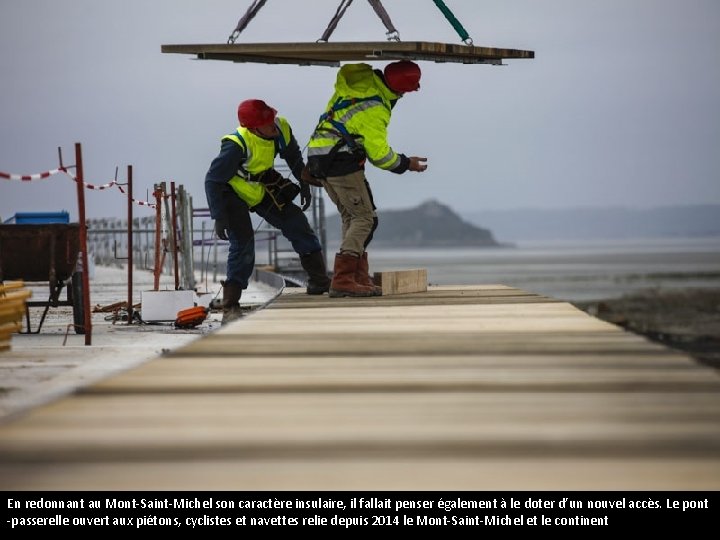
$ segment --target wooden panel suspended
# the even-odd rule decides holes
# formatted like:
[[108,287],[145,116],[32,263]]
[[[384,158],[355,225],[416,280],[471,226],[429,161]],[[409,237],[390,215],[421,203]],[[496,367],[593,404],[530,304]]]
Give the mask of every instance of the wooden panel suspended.
[[366,62],[405,59],[418,61],[449,62],[472,64],[490,64],[501,65],[504,59],[534,59],[534,51],[429,42],[420,42],[381,41],[377,42],[327,42],[200,44],[170,44],[161,46],[161,53],[195,54],[198,60],[222,60],[240,63],[256,63],[339,66],[341,61],[359,61]]

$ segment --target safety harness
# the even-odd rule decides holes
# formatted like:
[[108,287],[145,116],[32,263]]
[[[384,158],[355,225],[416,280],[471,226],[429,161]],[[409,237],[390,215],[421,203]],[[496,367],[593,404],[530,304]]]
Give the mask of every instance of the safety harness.
[[[257,173],[250,173],[242,164],[238,164],[238,175],[246,181],[257,182],[264,185],[266,194],[270,197],[280,211],[287,203],[292,201],[300,192],[300,187],[298,186],[288,178],[283,177],[277,170],[272,167]],[[278,126],[280,133],[279,137],[274,138],[275,152],[276,155],[285,151],[287,144],[282,133],[282,129]],[[248,145],[243,136],[236,129],[236,132],[227,137],[235,142],[248,154]]]
[[[350,134],[344,124],[335,118],[335,112],[342,110],[362,102],[373,101],[382,103],[381,97],[376,95],[362,98],[355,98],[343,99],[342,97],[338,98],[331,108],[320,116],[316,131],[328,131],[342,138],[331,150],[330,155],[334,155],[343,145],[347,145],[350,151],[354,154],[361,154],[364,160],[364,149],[358,145],[356,140],[360,136]],[[322,123],[328,121],[335,129],[321,127]]]

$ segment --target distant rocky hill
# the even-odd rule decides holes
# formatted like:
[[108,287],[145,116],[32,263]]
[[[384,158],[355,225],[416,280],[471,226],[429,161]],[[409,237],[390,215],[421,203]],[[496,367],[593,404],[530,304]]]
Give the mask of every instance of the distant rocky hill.
[[645,238],[700,237],[720,237],[720,204],[669,206],[644,209],[619,207],[542,209],[485,210],[461,213],[465,220],[491,228],[499,241],[561,240]]
[[[435,200],[429,200],[414,208],[399,210],[378,211],[379,226],[374,235],[372,244],[376,247],[496,247],[502,245],[495,240],[492,231],[474,225],[463,220],[448,207]],[[340,241],[341,225],[339,215],[334,214],[326,218],[327,238],[329,242],[335,243]]]

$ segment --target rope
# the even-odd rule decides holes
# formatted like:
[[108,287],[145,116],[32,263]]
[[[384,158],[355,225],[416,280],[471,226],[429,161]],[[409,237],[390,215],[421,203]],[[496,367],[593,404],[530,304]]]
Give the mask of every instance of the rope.
[[239,35],[256,15],[266,2],[266,0],[254,0],[253,2],[244,15],[240,19],[237,24],[235,29],[228,38],[227,44],[234,44]]
[[466,30],[442,0],[433,0],[435,4],[440,10],[456,31],[465,44],[470,45],[474,44]]

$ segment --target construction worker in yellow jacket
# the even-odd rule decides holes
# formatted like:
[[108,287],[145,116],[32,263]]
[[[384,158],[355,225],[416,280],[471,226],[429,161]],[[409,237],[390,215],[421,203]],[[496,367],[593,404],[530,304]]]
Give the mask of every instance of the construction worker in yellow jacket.
[[405,93],[419,90],[421,73],[419,66],[412,61],[399,61],[388,64],[382,72],[364,63],[343,65],[337,75],[334,93],[309,141],[307,159],[309,173],[320,181],[339,212],[342,222],[342,239],[339,252],[335,256],[333,277],[329,292],[330,297],[362,297],[380,295],[382,290],[375,285],[370,277],[366,250],[378,225],[377,213],[370,187],[365,174],[366,161],[383,170],[399,174],[409,171],[422,172],[427,169],[426,158],[406,155],[393,151],[387,140],[387,130],[394,105]]
[[[247,288],[255,263],[254,230],[249,213],[255,213],[281,232],[290,242],[308,276],[307,293],[316,296],[327,292],[330,284],[325,265],[325,258],[320,241],[304,213],[311,203],[310,181],[300,149],[288,121],[262,100],[250,99],[240,103],[237,114],[240,125],[234,132],[223,137],[219,154],[213,160],[205,177],[205,189],[211,216],[215,221],[215,230],[218,238],[229,241],[227,265],[227,278],[223,283],[223,324],[241,315],[239,301],[243,290]],[[282,176],[274,167],[275,156],[283,157],[299,185]],[[296,205],[293,201],[299,193],[302,207]]]

